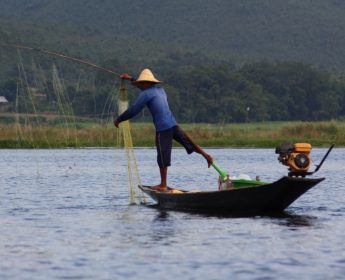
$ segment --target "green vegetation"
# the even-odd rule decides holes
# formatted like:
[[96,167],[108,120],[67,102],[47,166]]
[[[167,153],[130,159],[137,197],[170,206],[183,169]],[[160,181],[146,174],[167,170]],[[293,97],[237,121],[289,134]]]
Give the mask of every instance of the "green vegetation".
[[[4,95],[10,102],[6,107],[0,104],[0,111],[9,113],[32,114],[15,121],[30,126],[52,126],[69,122],[75,129],[85,129],[85,124],[74,119],[91,118],[98,119],[97,123],[102,122],[116,111],[116,97],[114,91],[119,86],[117,78],[85,66],[36,52],[14,49],[11,45],[20,44],[65,53],[71,56],[88,60],[119,72],[128,72],[135,76],[143,67],[149,67],[164,84],[172,111],[180,123],[211,123],[218,127],[240,123],[250,126],[249,122],[264,123],[283,121],[319,122],[345,119],[345,79],[343,74],[345,54],[343,30],[345,2],[336,0],[248,1],[227,0],[205,1],[199,0],[153,1],[85,0],[81,1],[39,0],[14,0],[1,2],[0,19],[0,96]],[[216,139],[198,139],[208,145],[222,146],[232,145],[236,146],[247,145],[246,138],[240,139],[244,132],[234,130],[236,137],[212,135]],[[271,137],[263,134],[250,140],[256,146],[272,145]],[[150,122],[151,116],[145,111],[137,118],[136,122]],[[136,89],[130,88],[129,96],[132,101],[137,94]],[[51,119],[43,116],[59,114],[59,119]],[[62,142],[55,145],[70,146],[76,145],[73,141],[67,144]],[[326,139],[334,136],[331,129]],[[0,118],[0,123],[5,124],[9,121]],[[64,115],[73,116],[66,121]],[[319,143],[317,135],[312,140]]]
[[[204,147],[265,147],[273,148],[285,141],[300,142],[310,142],[312,146],[325,147],[330,146],[333,142],[337,146],[345,146],[345,122],[328,121],[330,122],[273,122],[257,123],[216,125],[206,124],[182,124],[181,127],[199,144]],[[41,126],[37,127],[13,124],[0,125],[0,148],[54,148],[77,147],[114,147],[118,144],[116,142],[118,130],[110,123],[107,125],[101,125],[95,122],[85,120],[77,123],[76,127],[62,127],[58,125],[52,126]],[[132,123],[132,136],[135,147],[154,147],[154,137],[155,133],[154,128],[151,123]]]
[[236,124],[214,125],[206,124],[182,125],[193,137],[201,146],[224,147],[275,147],[279,144],[286,141],[297,142],[308,142],[315,146],[328,146],[333,143],[339,146],[345,146],[345,122],[340,122],[331,121],[327,122],[270,122],[256,123]]
[[[198,64],[199,57],[162,62],[168,69],[163,78],[171,109],[180,123],[233,123],[299,120],[304,121],[318,121],[336,119],[341,119],[345,117],[345,81],[337,79],[326,73],[318,71],[309,66],[299,63],[286,62],[276,63],[258,63],[246,65],[235,71],[228,64]],[[56,81],[49,76],[52,71],[44,71],[46,75],[42,77],[41,72],[27,62],[25,66],[27,70],[21,74],[19,92],[17,92],[18,82],[14,78],[0,85],[0,91],[11,103],[6,112],[31,113],[57,113],[81,116],[103,117],[105,113],[115,112],[115,105],[114,80],[103,73],[84,73],[67,69],[68,73],[59,80],[60,85],[57,90]],[[140,115],[140,122],[150,121],[151,117],[147,111]],[[134,99],[138,91],[130,87],[130,100]],[[63,65],[60,71],[55,67],[53,71],[56,75],[64,74]],[[187,69],[179,64],[183,60],[190,65]],[[42,92],[46,95],[43,99],[34,94]],[[61,109],[61,101],[67,107]]]
[[[231,0],[216,0],[212,1],[196,0],[153,1],[149,0],[134,1],[104,0],[100,1],[86,0],[63,1],[59,0],[13,0],[1,2],[0,16],[6,21],[1,24],[2,28],[18,40],[27,43],[33,43],[35,47],[40,47],[69,52],[90,58],[97,62],[114,57],[132,57],[138,68],[153,61],[173,49],[202,50],[203,53],[228,59],[236,59],[241,63],[251,61],[264,60],[298,61],[323,67],[331,70],[335,69],[344,70],[345,44],[343,29],[345,22],[344,12],[345,2],[338,0],[245,1]],[[140,48],[144,56],[136,57]],[[108,56],[111,51],[114,56]]]

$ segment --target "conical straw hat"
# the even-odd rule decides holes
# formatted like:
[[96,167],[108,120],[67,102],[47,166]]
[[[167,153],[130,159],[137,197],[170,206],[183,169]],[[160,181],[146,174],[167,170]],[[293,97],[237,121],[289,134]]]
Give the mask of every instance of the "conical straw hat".
[[140,74],[137,80],[136,80],[131,83],[135,85],[142,82],[162,83],[160,82],[162,81],[157,80],[154,76],[152,72],[148,69],[144,69]]

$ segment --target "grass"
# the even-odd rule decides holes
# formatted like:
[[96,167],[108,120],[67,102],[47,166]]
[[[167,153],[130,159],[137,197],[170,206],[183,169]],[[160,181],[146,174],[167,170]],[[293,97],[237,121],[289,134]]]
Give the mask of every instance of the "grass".
[[188,133],[189,131],[197,143],[203,146],[226,147],[274,147],[281,143],[286,141],[297,142],[308,142],[315,146],[328,146],[333,143],[339,146],[345,146],[345,122],[327,121],[329,122],[275,122],[255,123],[215,125],[187,125],[183,126]]
[[[269,122],[237,124],[181,124],[181,126],[200,146],[207,147],[275,147],[284,141],[301,142],[307,142],[318,147],[329,146],[334,143],[337,146],[345,146],[345,122],[337,121],[329,121],[325,122]],[[25,123],[19,124],[12,122],[0,124],[0,148],[54,148],[77,147],[112,147],[116,146],[118,130],[111,123],[101,125],[98,121],[87,119],[80,119],[68,127],[53,121],[49,124],[44,124],[39,126]],[[155,131],[152,123],[131,123],[133,143],[135,147],[155,147],[154,139]]]

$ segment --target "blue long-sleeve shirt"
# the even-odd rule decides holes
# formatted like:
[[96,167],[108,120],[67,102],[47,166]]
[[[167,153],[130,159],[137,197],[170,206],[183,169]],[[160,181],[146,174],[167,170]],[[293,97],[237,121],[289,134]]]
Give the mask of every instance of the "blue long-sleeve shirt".
[[135,116],[146,106],[147,106],[151,113],[153,118],[153,122],[155,126],[156,131],[162,131],[170,128],[177,125],[175,118],[170,110],[167,99],[167,96],[163,88],[153,86],[149,88],[142,91],[138,97],[134,102],[125,112],[120,115],[117,119],[120,122],[127,120]]

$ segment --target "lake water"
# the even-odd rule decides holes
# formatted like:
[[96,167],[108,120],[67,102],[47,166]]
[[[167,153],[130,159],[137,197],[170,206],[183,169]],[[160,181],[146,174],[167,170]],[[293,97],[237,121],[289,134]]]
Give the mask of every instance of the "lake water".
[[[314,177],[327,177],[324,181],[297,200],[281,216],[229,217],[211,216],[173,211],[164,211],[145,205],[130,205],[129,193],[124,167],[126,163],[123,151],[112,149],[16,150],[0,150],[0,279],[345,279],[345,187],[344,183],[345,149],[335,148],[320,170]],[[258,174],[264,182],[275,180],[287,173],[287,168],[278,163],[274,149],[207,149],[214,157],[218,165],[235,176],[244,173],[254,178]],[[194,189],[217,189],[217,173],[212,169],[208,169],[204,160],[198,155],[187,155],[183,149],[173,149],[173,165],[169,170],[169,185],[177,188]],[[143,184],[158,184],[159,178],[156,163],[156,153],[154,149],[135,149]],[[313,149],[312,156],[317,164],[327,149]],[[147,204],[155,204],[148,197]]]

